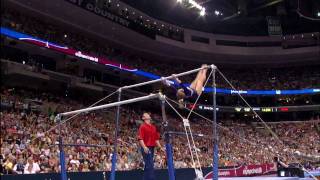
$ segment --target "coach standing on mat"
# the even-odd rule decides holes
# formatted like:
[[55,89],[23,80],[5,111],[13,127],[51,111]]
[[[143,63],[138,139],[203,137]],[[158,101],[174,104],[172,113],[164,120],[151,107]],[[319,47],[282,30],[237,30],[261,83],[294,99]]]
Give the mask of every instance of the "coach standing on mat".
[[162,150],[163,150],[159,142],[160,135],[159,134],[155,126],[151,124],[151,117],[149,113],[143,113],[142,118],[144,122],[139,128],[138,137],[141,148],[141,151],[145,165],[144,170],[143,180],[153,180],[155,179],[154,170],[154,147],[157,146]]

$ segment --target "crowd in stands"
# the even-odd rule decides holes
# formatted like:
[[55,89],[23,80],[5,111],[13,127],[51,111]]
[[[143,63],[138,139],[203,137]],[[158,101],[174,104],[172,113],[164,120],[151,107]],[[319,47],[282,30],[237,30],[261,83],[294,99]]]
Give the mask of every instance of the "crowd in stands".
[[[92,55],[105,57],[111,60],[125,64],[145,71],[154,73],[158,75],[165,76],[175,73],[183,72],[200,66],[200,64],[186,63],[180,65],[172,66],[171,63],[163,62],[155,62],[133,54],[129,54],[124,51],[105,44],[100,43],[95,40],[77,32],[72,32],[47,20],[29,16],[13,10],[2,9],[1,25],[15,30],[24,33],[59,44],[63,45],[92,54]],[[306,65],[306,66],[279,68],[247,68],[239,68],[221,67],[220,69],[235,87],[235,88],[243,90],[258,89],[262,90],[265,89],[291,89],[316,88],[320,87],[320,78],[319,65],[311,66]],[[231,88],[218,74],[217,79],[217,86],[223,88]],[[192,75],[181,79],[187,82],[191,82],[193,79]]]
[[[29,90],[19,90],[4,88],[1,92],[1,168],[1,172],[7,174],[25,174],[55,172],[59,172],[59,128],[53,128],[57,123],[55,117],[56,113],[85,107],[81,103],[64,97],[60,97],[47,93],[35,93]],[[317,123],[311,123],[307,121],[295,124],[281,124],[269,125],[285,144],[280,144],[266,129],[251,125],[235,123],[227,125],[219,124],[219,166],[236,166],[242,164],[256,164],[273,163],[273,156],[281,156],[286,163],[297,163],[293,157],[294,153],[310,156],[319,156],[320,145],[319,116]],[[82,144],[107,145],[103,147],[68,146],[64,147],[66,167],[69,172],[110,171],[111,165],[114,126],[114,110],[110,109],[102,113],[97,112],[81,115],[63,124],[61,128],[61,135],[65,144]],[[142,158],[140,154],[137,139],[137,129],[142,122],[140,118],[143,111],[148,111],[148,109],[128,107],[124,106],[121,112],[117,170],[129,170],[143,168]],[[202,167],[210,167],[212,163],[212,123],[206,120],[192,118],[191,127],[194,133],[204,134],[204,137],[195,137],[196,145]],[[192,167],[192,164],[184,135],[173,135],[174,160],[176,168]],[[183,132],[183,125],[178,116],[170,115],[168,119],[170,123],[171,130]],[[157,151],[155,157],[155,168],[166,168],[165,152]],[[160,112],[152,112],[154,123],[158,124],[161,120]],[[308,165],[308,169],[315,169],[320,167]],[[303,159],[297,158],[301,163],[305,163]]]
[[[55,117],[57,113],[86,107],[85,105],[77,101],[47,93],[37,94],[27,90],[1,89],[1,125],[0,130],[1,156],[1,173],[8,174],[28,174],[52,172],[59,172],[59,128],[52,129],[57,123]],[[254,164],[273,163],[273,156],[281,156],[286,163],[296,163],[297,159],[292,157],[299,155],[312,156],[320,156],[320,136],[319,117],[317,117],[318,123],[303,122],[286,124],[282,123],[270,125],[271,129],[279,136],[283,144],[279,143],[278,139],[271,137],[270,132],[263,128],[246,124],[234,123],[230,125],[220,124],[219,129],[219,166],[236,166],[242,164]],[[105,57],[146,71],[165,76],[191,69],[200,66],[199,64],[188,64],[173,66],[169,63],[161,62],[153,62],[138,56],[127,53],[104,44],[99,44],[95,40],[78,33],[69,31],[44,19],[32,17],[13,10],[2,9],[1,25],[39,38],[44,39],[95,55]],[[64,124],[61,129],[61,135],[65,144],[81,144],[106,145],[102,147],[87,147],[83,146],[71,147],[64,147],[66,167],[69,172],[106,171],[111,170],[111,163],[114,127],[113,109],[103,112],[99,112],[81,115]],[[221,68],[222,72],[230,79],[232,84],[238,89],[289,89],[320,88],[320,75],[319,66],[302,66],[304,67],[263,69],[243,69]],[[142,122],[140,118],[143,111],[148,111],[148,109],[138,109],[130,107],[122,107],[120,127],[117,170],[129,170],[143,168],[142,159],[136,137],[137,129]],[[211,122],[201,119],[192,119],[191,126],[194,133],[203,134],[203,137],[195,137],[197,149],[202,166],[209,167],[212,163],[212,127]],[[174,160],[176,168],[192,167],[192,163],[187,146],[185,135],[173,135]],[[173,131],[183,132],[183,126],[178,116],[170,115],[168,118]],[[155,157],[156,168],[166,168],[165,153],[158,151]],[[151,117],[158,123],[161,119],[160,112],[153,112]],[[218,75],[218,87],[230,88]],[[304,159],[298,156],[298,162],[306,163]],[[308,165],[308,169],[315,169],[320,167]],[[191,82],[192,77],[183,79]]]

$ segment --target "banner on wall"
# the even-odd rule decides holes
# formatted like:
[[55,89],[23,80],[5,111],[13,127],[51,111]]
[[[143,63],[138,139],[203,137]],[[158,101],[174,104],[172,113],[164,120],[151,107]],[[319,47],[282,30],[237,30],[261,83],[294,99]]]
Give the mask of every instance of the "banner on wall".
[[97,15],[101,16],[119,24],[126,27],[129,27],[130,23],[131,22],[127,20],[109,12],[102,7],[103,6],[98,6],[92,2],[89,2],[81,0],[66,0],[66,1],[71,3],[80,7],[96,14]]
[[[225,169],[219,169],[219,177],[240,177],[257,176],[261,176],[265,175],[276,174],[276,165],[274,164],[262,164],[260,165],[243,165],[238,167]],[[205,177],[204,176],[205,180],[212,180],[212,171],[211,171]]]
[[[64,46],[36,38],[32,36],[14,31],[5,27],[1,27],[1,35],[7,36],[22,41],[39,46],[39,47],[43,47],[63,53],[69,55],[78,57],[84,60],[87,60],[92,62],[101,64],[133,73],[139,76],[145,77],[152,80],[161,78],[161,76],[151,73],[140,70],[112,61],[107,58],[103,57],[98,57],[85,52],[80,51]],[[216,91],[219,94],[231,94],[238,95],[236,94],[251,95],[290,95],[309,94],[313,94],[320,93],[320,88],[314,89],[310,89],[288,90],[236,90],[217,88]],[[204,92],[207,93],[212,93],[214,88],[210,87],[205,87]]]

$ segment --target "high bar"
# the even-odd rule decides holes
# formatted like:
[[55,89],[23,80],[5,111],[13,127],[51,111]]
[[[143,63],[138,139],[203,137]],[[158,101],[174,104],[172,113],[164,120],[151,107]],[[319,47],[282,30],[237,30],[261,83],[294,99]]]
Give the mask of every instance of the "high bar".
[[[172,74],[171,76],[163,77],[158,79],[152,80],[145,82],[140,83],[126,86],[124,86],[120,88],[119,87],[119,91],[121,89],[128,89],[141,86],[151,84],[165,80],[171,79],[173,78]],[[181,73],[175,75],[175,77],[178,77],[194,73],[206,68],[209,68],[216,69],[216,66],[212,64],[213,65],[210,65],[203,67],[188,71]]]
[[82,113],[84,112],[88,112],[96,110],[108,108],[120,105],[133,103],[136,102],[152,99],[161,97],[162,95],[159,93],[155,94],[152,94],[145,96],[140,97],[126,100],[121,101],[108,104],[97,106],[86,108],[78,110],[76,110],[68,112],[61,113],[57,115],[58,117],[65,116]]

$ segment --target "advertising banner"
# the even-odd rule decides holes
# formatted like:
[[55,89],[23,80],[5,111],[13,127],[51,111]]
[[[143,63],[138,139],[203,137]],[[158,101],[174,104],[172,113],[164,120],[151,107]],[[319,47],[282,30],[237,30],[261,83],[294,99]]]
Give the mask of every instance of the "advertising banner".
[[[275,164],[263,164],[259,165],[243,165],[238,167],[232,168],[223,169],[219,169],[219,177],[241,177],[256,176],[260,176],[270,174],[276,174],[276,168]],[[212,178],[212,170],[211,172],[204,176],[206,180],[211,180]]]

